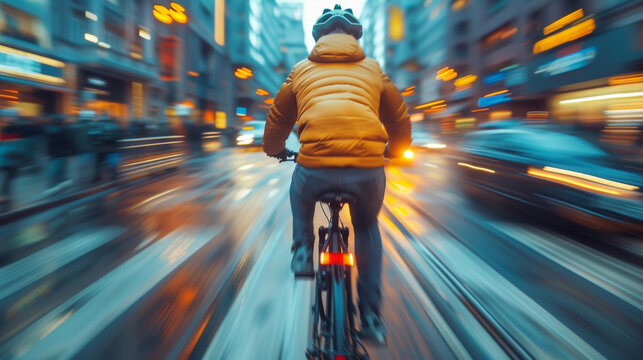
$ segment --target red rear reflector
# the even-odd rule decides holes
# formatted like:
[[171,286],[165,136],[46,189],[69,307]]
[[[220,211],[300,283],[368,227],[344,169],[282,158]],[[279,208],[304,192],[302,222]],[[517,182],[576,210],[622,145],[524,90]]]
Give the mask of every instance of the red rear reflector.
[[354,258],[353,254],[349,253],[336,253],[322,252],[320,256],[320,265],[337,265],[354,266]]
[[346,356],[342,355],[334,355],[334,360],[347,360],[348,358]]

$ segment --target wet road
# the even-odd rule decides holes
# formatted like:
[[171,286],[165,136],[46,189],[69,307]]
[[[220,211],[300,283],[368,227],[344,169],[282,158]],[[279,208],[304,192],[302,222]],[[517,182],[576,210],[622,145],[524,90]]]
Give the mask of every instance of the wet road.
[[[81,358],[102,359],[302,359],[307,340],[312,281],[295,282],[289,271],[291,224],[288,189],[293,163],[279,164],[257,152],[225,150],[147,184],[108,191],[0,228],[0,358],[51,359]],[[549,215],[508,204],[503,212],[490,205],[500,200],[465,197],[454,174],[454,161],[446,154],[420,154],[412,167],[387,168],[388,189],[380,219],[384,248],[383,289],[383,316],[388,332],[388,348],[368,347],[372,359],[501,359],[505,358],[606,359],[640,359],[643,341],[643,279],[641,242],[628,236],[610,237],[581,230],[565,223],[541,224]],[[319,211],[315,220],[321,225],[325,219]]]

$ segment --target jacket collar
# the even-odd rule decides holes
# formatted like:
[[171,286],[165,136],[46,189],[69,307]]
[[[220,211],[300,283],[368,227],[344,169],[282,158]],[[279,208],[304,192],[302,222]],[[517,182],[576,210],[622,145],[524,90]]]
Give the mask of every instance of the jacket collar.
[[330,63],[335,62],[355,62],[366,58],[356,39],[352,35],[336,33],[337,34],[329,34],[320,38],[307,58],[312,61]]

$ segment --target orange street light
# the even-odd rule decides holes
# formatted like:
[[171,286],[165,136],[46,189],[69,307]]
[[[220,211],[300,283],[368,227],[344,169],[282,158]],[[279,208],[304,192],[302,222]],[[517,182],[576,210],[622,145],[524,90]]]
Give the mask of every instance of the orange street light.
[[185,12],[185,8],[181,5],[175,2],[171,2],[170,4],[171,8],[178,12]]
[[174,20],[178,23],[183,24],[187,23],[188,19],[187,15],[185,13],[185,8],[181,5],[175,2],[170,2],[170,9],[162,5],[155,4],[154,7],[153,14],[156,19],[166,24],[171,24]]
[[154,5],[153,14],[156,19],[163,23],[167,24],[171,24],[172,22],[172,18],[169,13],[169,9],[161,5]]
[[235,68],[235,74],[234,72],[235,77],[242,79],[245,79],[253,77],[253,73],[252,70],[246,67]]
[[171,9],[169,11],[171,17],[178,23],[183,24],[187,23],[188,19],[186,14],[185,16],[185,13],[176,11],[177,10]]

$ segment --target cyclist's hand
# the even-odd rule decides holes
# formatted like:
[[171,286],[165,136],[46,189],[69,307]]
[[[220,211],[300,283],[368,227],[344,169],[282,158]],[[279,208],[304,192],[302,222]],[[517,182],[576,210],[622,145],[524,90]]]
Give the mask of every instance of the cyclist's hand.
[[293,157],[293,161],[296,162],[297,160],[298,152],[295,152],[287,149],[288,153],[289,158],[290,157]]
[[297,153],[285,148],[282,151],[276,154],[272,155],[268,155],[268,156],[273,157],[279,159],[280,163],[285,161],[290,157],[294,157],[295,162],[298,153]]

